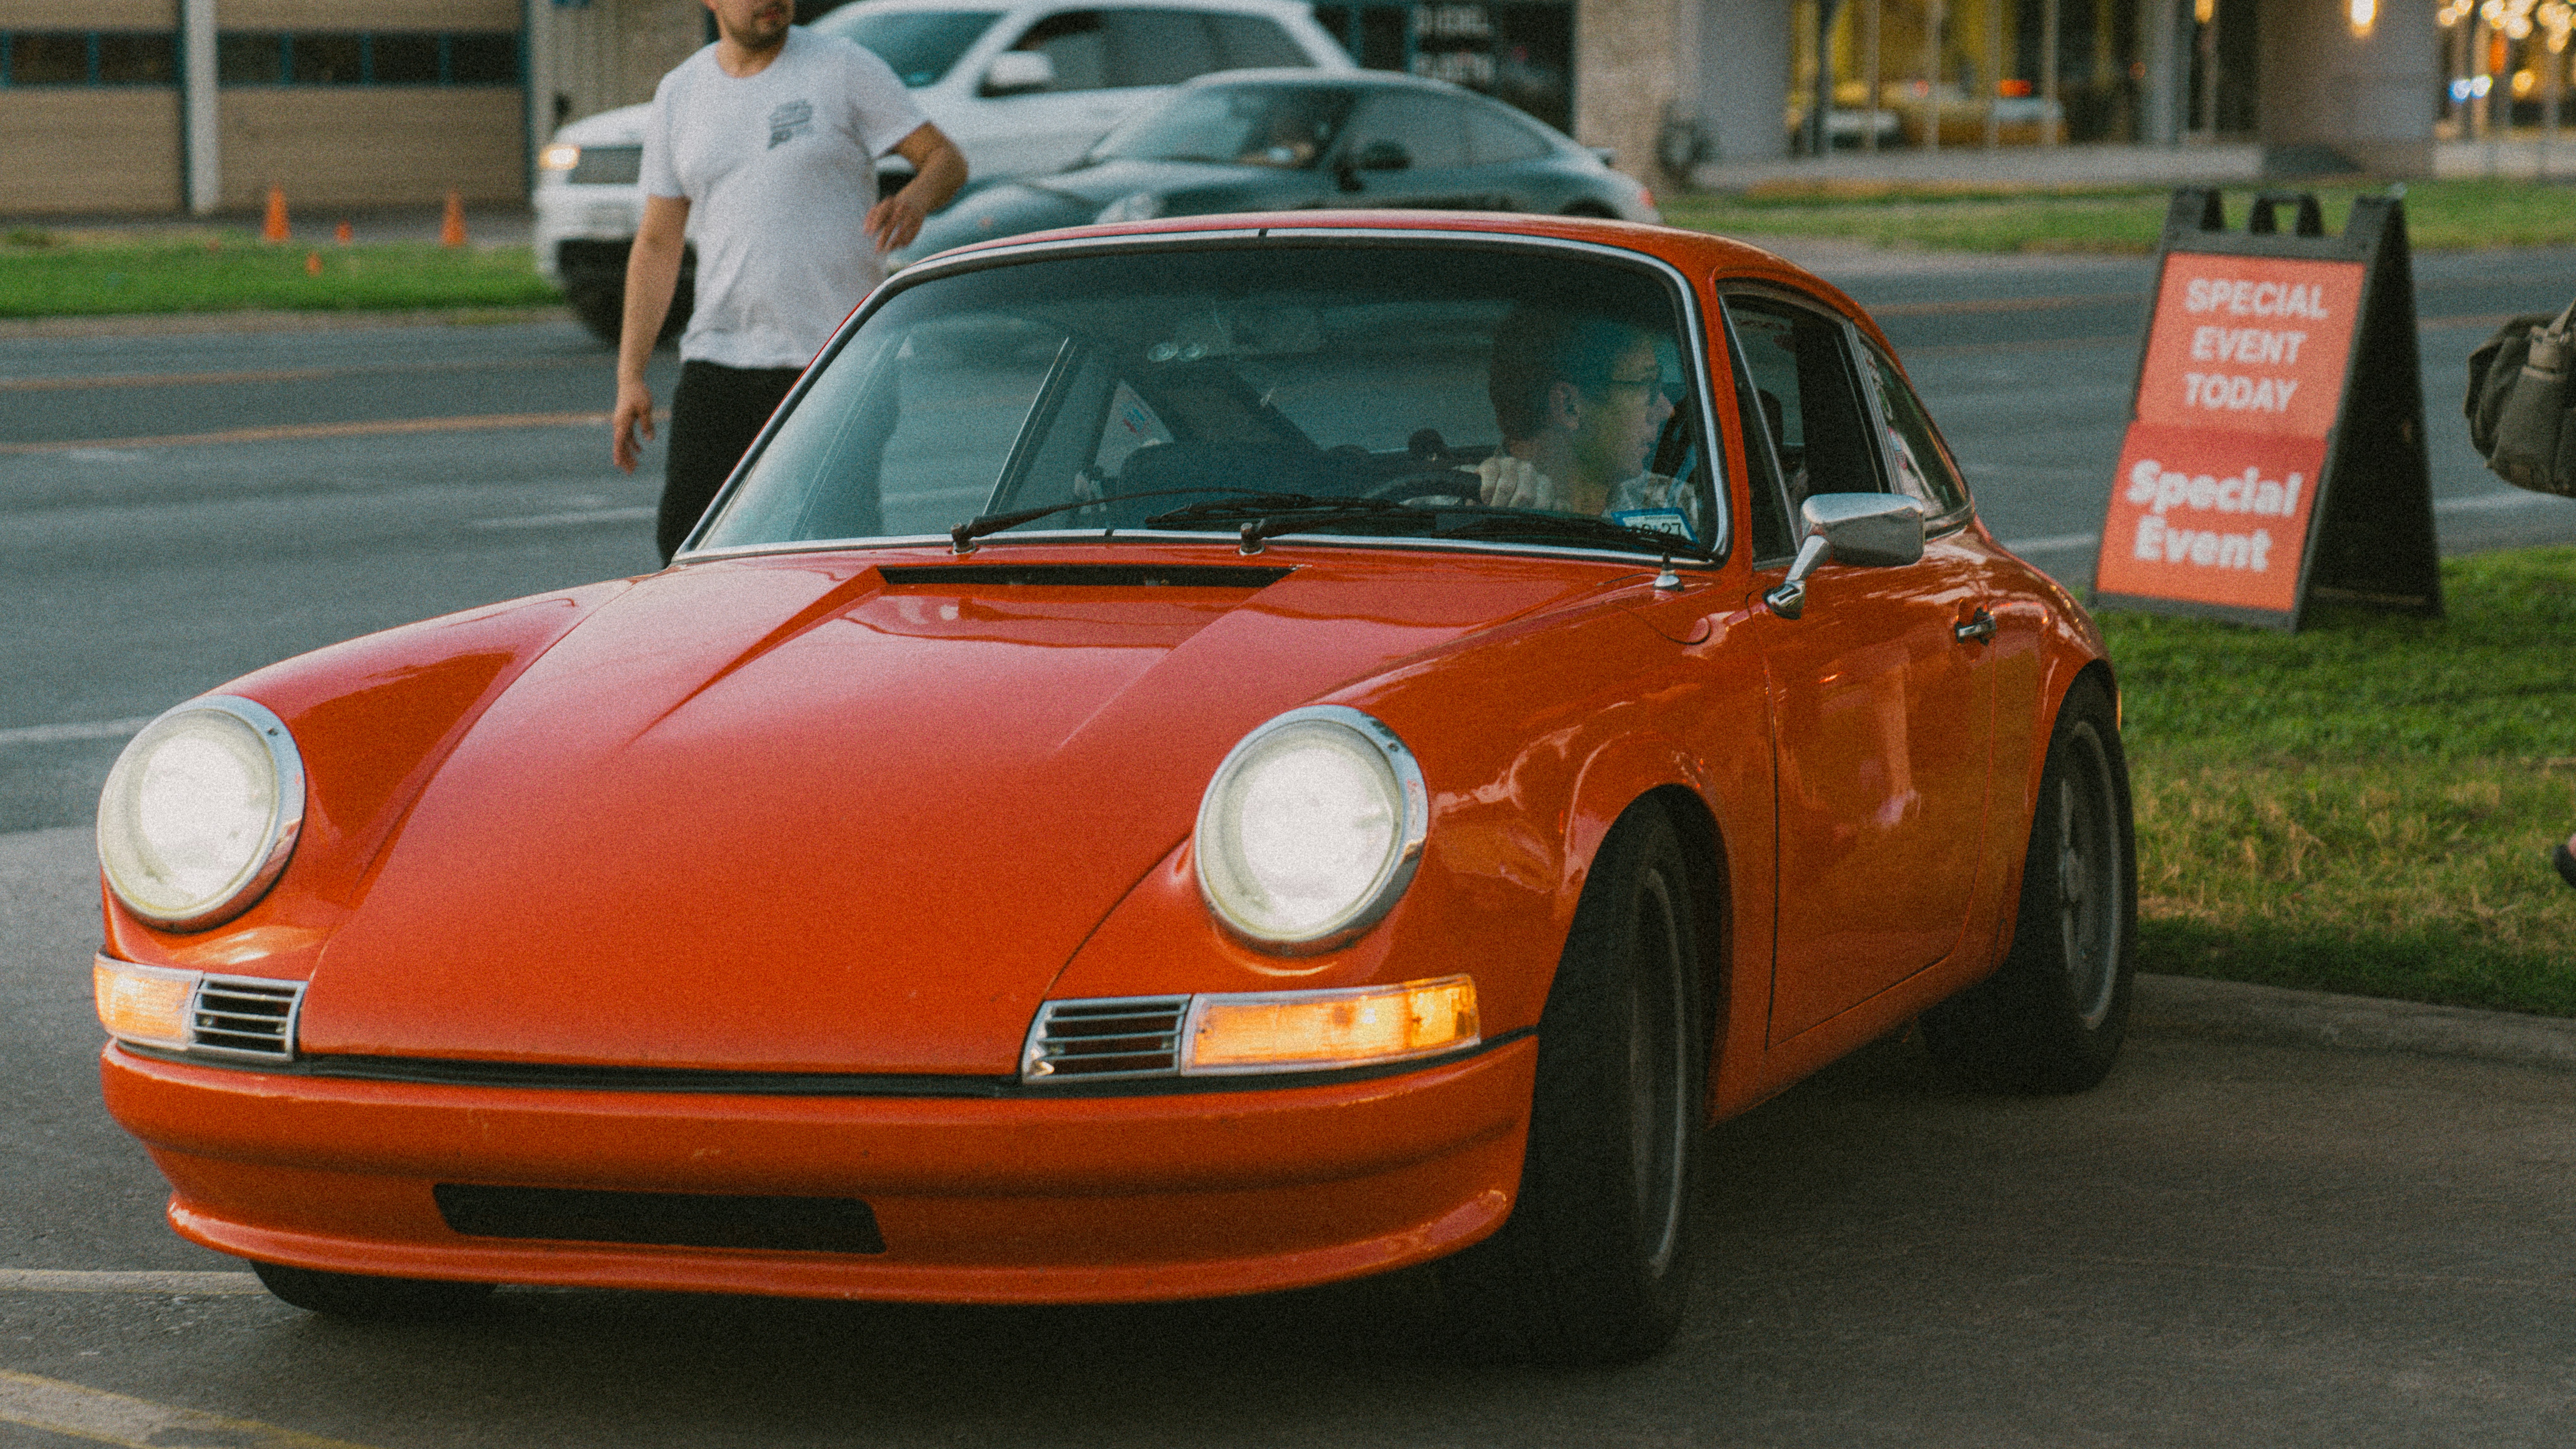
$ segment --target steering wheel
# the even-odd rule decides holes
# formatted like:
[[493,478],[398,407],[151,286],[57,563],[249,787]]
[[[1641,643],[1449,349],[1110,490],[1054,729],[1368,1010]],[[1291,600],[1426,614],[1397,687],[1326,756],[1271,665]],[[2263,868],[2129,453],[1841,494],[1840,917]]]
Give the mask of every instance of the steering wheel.
[[1415,497],[1432,496],[1464,499],[1472,502],[1480,499],[1480,484],[1477,473],[1470,469],[1457,467],[1428,467],[1407,472],[1369,487],[1361,496],[1372,498],[1404,501]]

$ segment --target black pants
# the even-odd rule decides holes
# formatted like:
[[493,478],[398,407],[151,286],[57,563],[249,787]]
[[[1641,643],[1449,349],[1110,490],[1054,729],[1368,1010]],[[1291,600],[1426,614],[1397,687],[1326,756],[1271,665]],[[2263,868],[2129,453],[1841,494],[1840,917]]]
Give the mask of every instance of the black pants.
[[665,487],[660,502],[656,541],[662,558],[667,564],[803,370],[799,368],[739,369],[704,361],[684,361],[672,401]]

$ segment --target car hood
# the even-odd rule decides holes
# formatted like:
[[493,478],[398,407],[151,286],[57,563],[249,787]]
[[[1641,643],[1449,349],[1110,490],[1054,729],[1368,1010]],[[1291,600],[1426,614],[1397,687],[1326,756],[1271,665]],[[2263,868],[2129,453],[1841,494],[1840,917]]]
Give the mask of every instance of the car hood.
[[579,145],[641,145],[649,119],[650,105],[637,104],[604,111],[572,121],[557,129],[550,139],[555,142]]
[[1228,748],[1260,721],[1506,619],[1586,596],[1620,573],[1536,560],[1381,555],[1248,573],[1245,587],[1104,576],[1042,588],[974,573],[893,574],[852,557],[708,561],[647,580],[598,610],[522,673],[476,722],[426,786],[317,966],[299,1036],[307,1052],[580,1064],[908,1074],[1009,1074],[1038,1000],[1090,931],[1189,831],[1205,781]]

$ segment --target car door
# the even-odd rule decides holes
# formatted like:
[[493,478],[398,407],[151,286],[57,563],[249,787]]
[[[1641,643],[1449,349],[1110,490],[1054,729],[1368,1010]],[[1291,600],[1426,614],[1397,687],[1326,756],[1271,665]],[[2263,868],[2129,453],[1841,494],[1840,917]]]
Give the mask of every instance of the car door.
[[1366,94],[1345,129],[1330,168],[1336,186],[1330,205],[1348,208],[1492,209],[1503,204],[1488,176],[1470,163],[1465,108],[1453,97],[1422,90],[1386,89]]
[[1488,204],[1495,209],[1521,211],[1549,209],[1542,201],[1536,188],[1542,174],[1541,165],[1554,149],[1522,119],[1498,103],[1466,104],[1470,164],[1480,172],[1480,187],[1492,197]]
[[[1887,491],[1891,480],[1927,499],[1933,529],[1921,561],[1891,568],[1827,564],[1813,576],[1801,618],[1763,617],[1778,807],[1778,915],[1769,1041],[1777,1044],[1853,1008],[1959,950],[1988,829],[1993,697],[1981,558],[1964,539],[1965,504],[1939,506],[1932,462],[1890,452],[1880,364],[1841,317],[1798,298],[1742,292],[1725,300],[1787,487],[1789,516],[1812,493]],[[1757,576],[1765,589],[1779,580],[1777,564]]]
[[979,177],[1047,174],[1066,168],[1118,122],[1163,103],[1177,85],[1206,73],[1250,65],[1306,66],[1314,64],[1276,23],[1259,16],[1224,15],[1177,7],[1128,6],[1056,9],[1033,20],[1005,48],[1045,54],[1055,75],[1046,89],[1005,96],[984,91],[963,126],[975,141]]

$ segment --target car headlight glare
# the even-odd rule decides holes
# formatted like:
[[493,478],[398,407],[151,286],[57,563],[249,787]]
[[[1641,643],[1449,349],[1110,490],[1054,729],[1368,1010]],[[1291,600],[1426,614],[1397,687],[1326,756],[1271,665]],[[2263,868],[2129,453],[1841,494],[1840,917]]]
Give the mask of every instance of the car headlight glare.
[[1386,726],[1356,709],[1322,706],[1289,712],[1265,724],[1239,743],[1217,770],[1199,809],[1194,856],[1203,896],[1222,922],[1255,945],[1282,951],[1326,950],[1371,925],[1399,898],[1419,860],[1428,825],[1427,791],[1411,754]]
[[1096,215],[1095,222],[1103,224],[1148,220],[1161,216],[1164,209],[1164,200],[1154,192],[1138,191],[1124,196],[1112,202]]
[[553,143],[541,148],[538,163],[541,170],[567,172],[578,165],[581,152],[580,146],[568,143]]
[[109,888],[135,915],[174,931],[204,929],[246,911],[282,871],[300,829],[305,796],[301,763],[285,725],[266,708],[246,699],[218,695],[184,704],[157,719],[128,744],[112,770],[100,800],[97,835],[100,860]]

